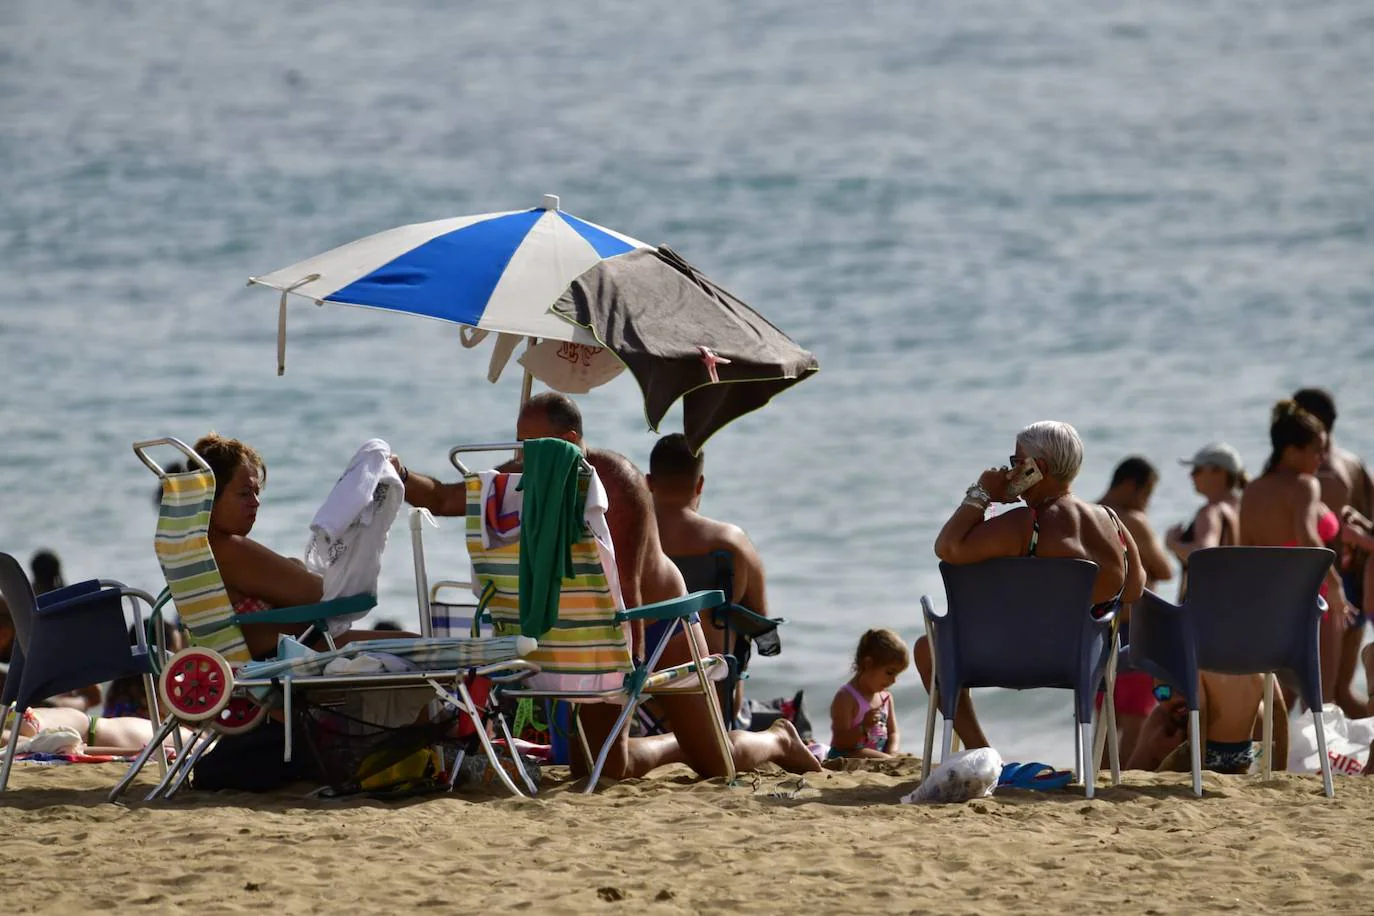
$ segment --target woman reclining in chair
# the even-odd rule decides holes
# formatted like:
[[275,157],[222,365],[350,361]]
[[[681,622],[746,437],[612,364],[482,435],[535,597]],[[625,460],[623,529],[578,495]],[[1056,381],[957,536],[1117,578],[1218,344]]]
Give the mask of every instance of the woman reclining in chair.
[[[1144,591],[1145,575],[1136,543],[1112,510],[1081,500],[1070,492],[1070,485],[1081,468],[1084,447],[1074,427],[1059,421],[1041,421],[1026,427],[1017,436],[1010,466],[985,470],[944,525],[934,544],[937,557],[950,564],[972,564],[995,558],[1025,556],[1088,559],[1099,567],[1093,594],[1095,613],[1105,614],[1137,600]],[[967,690],[960,695],[954,728],[967,748],[985,747],[989,744],[976,718]],[[913,653],[924,684],[930,689],[931,656],[927,638],[920,638]],[[987,519],[984,514],[991,503],[1011,503],[1020,498],[1026,505]]]
[[[323,599],[323,579],[307,569],[302,561],[281,555],[248,537],[252,530],[260,504],[260,494],[266,478],[265,464],[258,452],[241,441],[211,433],[196,442],[193,449],[214,471],[216,488],[207,537],[234,612],[242,615],[270,609],[315,604]],[[310,627],[306,624],[242,624],[245,641],[255,660],[275,657],[279,635],[301,636]],[[414,635],[394,632],[380,633],[354,630],[334,639],[337,646],[354,641]]]

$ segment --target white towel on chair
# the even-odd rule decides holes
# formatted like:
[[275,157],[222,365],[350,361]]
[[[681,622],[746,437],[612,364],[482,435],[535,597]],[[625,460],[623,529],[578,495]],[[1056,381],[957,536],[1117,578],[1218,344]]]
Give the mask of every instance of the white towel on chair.
[[[361,594],[376,594],[382,555],[393,522],[403,501],[404,485],[389,461],[391,453],[389,445],[381,439],[371,439],[358,449],[312,521],[311,536],[304,555],[307,568],[323,576],[323,600]],[[352,621],[364,617],[365,613],[330,619],[329,630],[333,636],[348,631]]]

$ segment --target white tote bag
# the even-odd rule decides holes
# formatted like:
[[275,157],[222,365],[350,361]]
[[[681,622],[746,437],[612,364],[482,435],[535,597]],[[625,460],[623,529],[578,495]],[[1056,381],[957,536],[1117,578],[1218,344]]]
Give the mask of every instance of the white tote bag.
[[[1324,732],[1327,752],[1333,774],[1361,775],[1369,759],[1371,744],[1374,740],[1374,718],[1349,719],[1336,704],[1326,704],[1323,709]],[[1304,712],[1290,728],[1288,768],[1290,772],[1315,773],[1320,771],[1320,761],[1317,748],[1315,726],[1311,716]]]

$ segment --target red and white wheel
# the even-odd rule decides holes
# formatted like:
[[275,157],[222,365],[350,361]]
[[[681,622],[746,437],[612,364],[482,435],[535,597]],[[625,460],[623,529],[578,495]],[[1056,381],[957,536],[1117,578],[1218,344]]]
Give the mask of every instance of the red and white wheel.
[[159,680],[159,692],[162,702],[178,719],[188,722],[199,722],[216,717],[229,702],[233,679],[232,669],[222,657],[213,651],[199,647],[192,647],[180,651],[166,664]]
[[242,734],[256,728],[267,716],[269,710],[248,696],[238,695],[232,697],[229,702],[217,715],[212,727],[221,734],[230,735]]

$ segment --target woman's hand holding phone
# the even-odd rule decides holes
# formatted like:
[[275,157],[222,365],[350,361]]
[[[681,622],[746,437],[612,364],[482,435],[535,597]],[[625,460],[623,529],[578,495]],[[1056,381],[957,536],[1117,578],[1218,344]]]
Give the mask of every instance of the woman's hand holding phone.
[[1014,501],[1015,497],[1008,496],[1007,492],[1008,480],[1006,467],[1000,468],[990,468],[984,471],[980,476],[978,483],[987,493],[992,503],[1005,503]]

